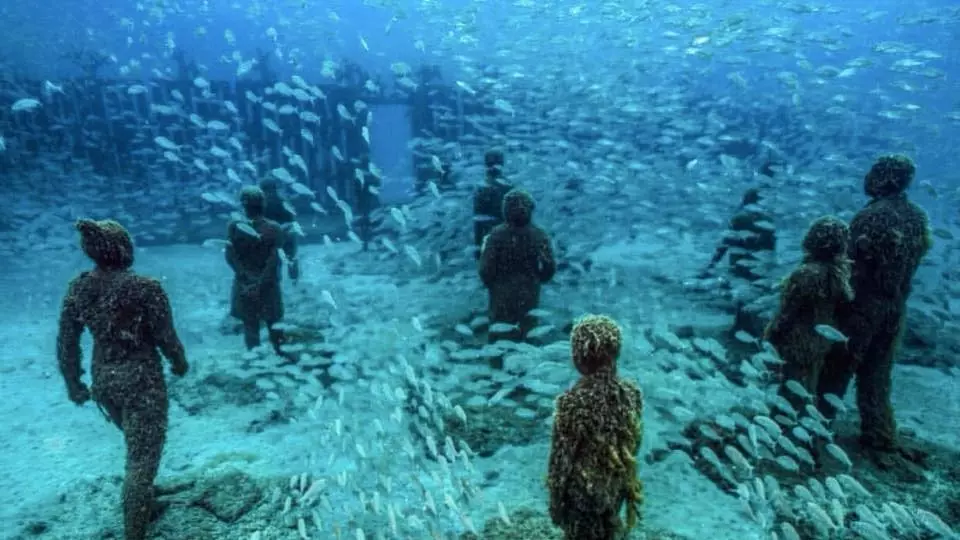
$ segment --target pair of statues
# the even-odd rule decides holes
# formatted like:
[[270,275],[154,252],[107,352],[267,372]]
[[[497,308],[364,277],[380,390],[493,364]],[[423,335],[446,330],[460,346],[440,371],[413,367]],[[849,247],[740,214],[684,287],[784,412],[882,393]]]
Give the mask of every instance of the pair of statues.
[[[849,226],[837,218],[823,217],[813,222],[803,240],[804,261],[783,281],[780,307],[764,335],[784,360],[782,383],[793,380],[818,399],[817,407],[824,411],[833,412],[833,406],[823,397],[829,394],[843,398],[852,379],[856,378],[856,399],[861,421],[861,446],[879,466],[888,468],[921,458],[917,452],[899,445],[891,398],[893,364],[904,328],[912,280],[923,258],[933,244],[926,213],[907,198],[906,191],[914,179],[915,165],[905,156],[893,155],[878,159],[864,178],[864,190],[870,201],[855,216]],[[784,388],[784,397],[797,398]]]
[[490,321],[508,325],[511,329],[505,332],[490,332],[490,339],[522,340],[528,331],[537,325],[536,318],[529,315],[530,311],[538,307],[541,285],[551,280],[556,271],[556,263],[550,237],[545,231],[531,222],[535,205],[532,195],[510,185],[503,176],[504,155],[498,150],[490,150],[485,155],[486,176],[484,185],[474,195],[474,238],[480,279],[488,291]]

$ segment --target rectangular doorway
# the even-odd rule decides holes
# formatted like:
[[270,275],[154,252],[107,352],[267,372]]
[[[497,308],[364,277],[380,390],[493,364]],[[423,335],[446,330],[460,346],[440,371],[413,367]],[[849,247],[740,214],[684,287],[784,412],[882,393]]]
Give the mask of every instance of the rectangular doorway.
[[403,203],[411,200],[415,178],[412,156],[409,144],[413,137],[410,118],[410,106],[397,104],[371,106],[372,120],[370,127],[370,146],[371,160],[383,173],[384,177],[380,192],[380,200],[383,205],[391,205]]

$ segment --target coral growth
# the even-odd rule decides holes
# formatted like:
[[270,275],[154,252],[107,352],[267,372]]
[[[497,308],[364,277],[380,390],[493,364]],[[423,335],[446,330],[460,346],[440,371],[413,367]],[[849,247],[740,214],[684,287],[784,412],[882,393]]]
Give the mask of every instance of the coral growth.
[[[631,382],[615,377],[615,364],[620,347],[621,333],[615,322],[606,317],[587,316],[576,325],[571,336],[574,363],[584,376],[557,400],[547,481],[550,497],[550,515],[554,523],[565,531],[566,538],[608,540],[618,537],[636,524],[643,499],[642,486],[637,476],[637,454],[642,438],[642,397],[639,389]],[[620,517],[621,510],[626,505],[626,527]]]

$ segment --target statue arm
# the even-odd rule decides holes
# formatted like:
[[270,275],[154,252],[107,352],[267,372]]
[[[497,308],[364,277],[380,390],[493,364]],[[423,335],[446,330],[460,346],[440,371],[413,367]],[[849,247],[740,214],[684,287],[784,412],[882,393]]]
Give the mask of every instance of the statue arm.
[[62,304],[59,320],[59,326],[57,338],[57,358],[59,369],[66,385],[69,398],[77,404],[81,404],[89,398],[89,392],[81,379],[83,372],[81,364],[82,356],[80,341],[85,326],[80,317],[81,305],[82,300],[79,296],[79,281],[84,278],[81,276],[70,283]]
[[178,375],[184,374],[188,368],[184,347],[176,331],[174,324],[172,309],[167,295],[158,281],[150,279],[144,282],[145,301],[149,311],[149,323],[151,334],[155,343],[162,353],[171,363],[173,372]]

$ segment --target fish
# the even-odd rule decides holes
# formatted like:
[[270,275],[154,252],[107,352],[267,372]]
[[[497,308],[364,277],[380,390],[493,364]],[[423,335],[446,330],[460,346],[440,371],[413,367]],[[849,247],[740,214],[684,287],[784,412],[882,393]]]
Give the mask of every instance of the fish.
[[261,236],[249,223],[245,222],[237,222],[236,225],[237,230],[241,232],[246,235],[259,240]]
[[396,207],[392,207],[390,210],[391,217],[400,225],[402,230],[405,231],[407,230],[407,222],[406,218],[403,213],[400,209]]
[[316,196],[311,188],[299,182],[293,182],[290,186],[293,191],[298,194],[307,196],[312,198]]
[[508,333],[518,329],[520,325],[498,322],[489,325],[488,332],[496,334],[501,333]]
[[831,342],[838,343],[846,343],[850,340],[847,336],[832,326],[825,324],[817,324],[814,328],[817,333]]
[[178,151],[181,147],[166,137],[162,136],[158,136],[154,138],[154,142],[159,146],[164,149],[174,151]]
[[532,339],[537,339],[542,337],[554,331],[557,328],[553,325],[548,324],[546,325],[541,325],[534,328],[527,332],[526,337]]
[[329,290],[321,290],[321,300],[330,306],[334,309],[338,309],[338,305]]
[[831,406],[837,411],[842,413],[847,411],[846,405],[840,397],[834,394],[827,393],[823,395],[823,399]]
[[343,119],[354,123],[356,122],[356,118],[350,114],[345,105],[339,103],[336,108],[338,115]]
[[803,399],[809,400],[813,397],[811,393],[799,382],[795,380],[791,379],[786,381],[784,385],[790,392]]

